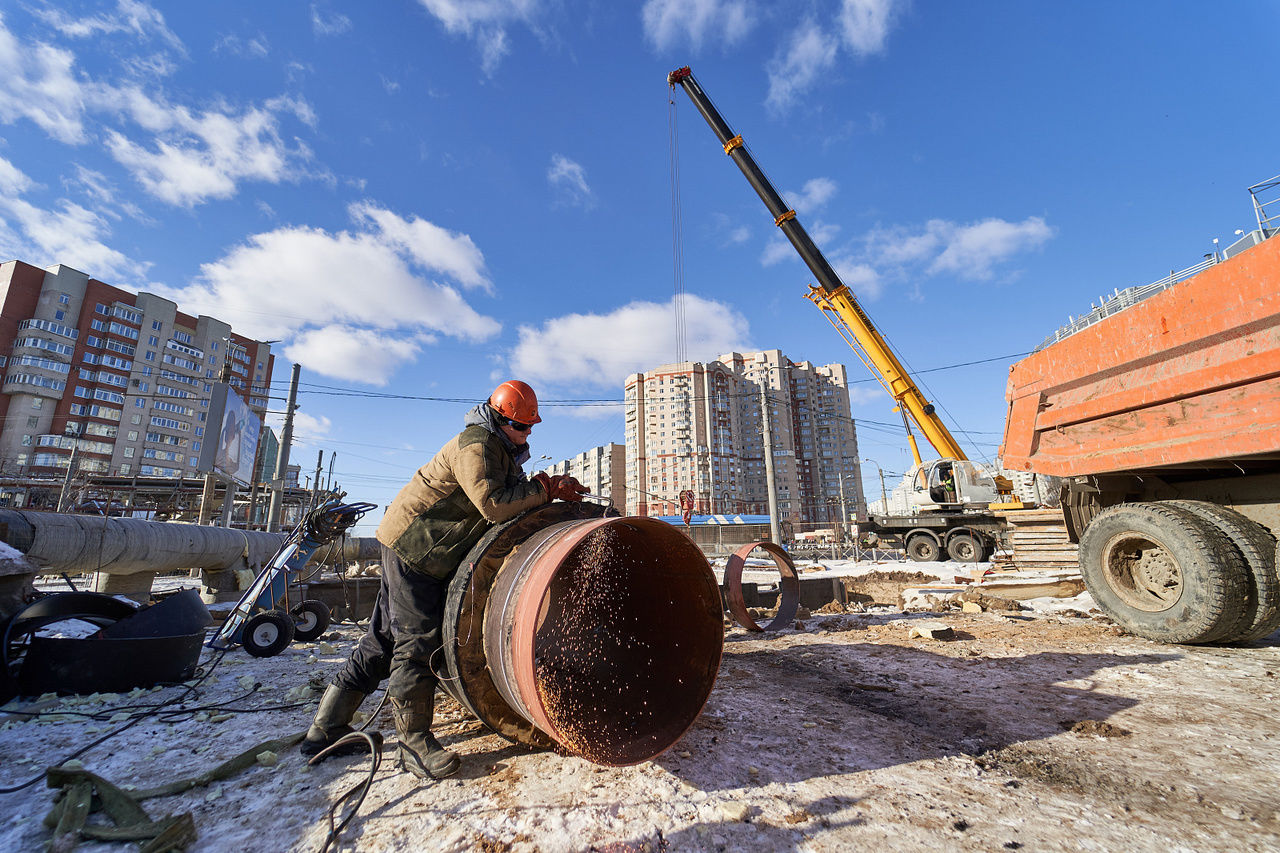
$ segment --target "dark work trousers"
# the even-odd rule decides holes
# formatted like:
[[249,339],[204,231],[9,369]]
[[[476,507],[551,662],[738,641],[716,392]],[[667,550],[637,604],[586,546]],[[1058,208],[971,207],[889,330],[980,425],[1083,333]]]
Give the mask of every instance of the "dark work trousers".
[[448,582],[408,568],[391,549],[383,544],[381,582],[377,601],[366,633],[333,683],[342,688],[367,694],[373,692],[381,681],[389,676],[388,695],[403,702],[432,701],[438,680],[431,666],[434,656],[440,653],[442,641],[441,627]]

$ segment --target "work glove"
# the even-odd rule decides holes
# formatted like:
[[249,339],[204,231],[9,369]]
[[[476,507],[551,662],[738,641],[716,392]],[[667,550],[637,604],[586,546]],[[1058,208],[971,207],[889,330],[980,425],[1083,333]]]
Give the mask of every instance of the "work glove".
[[587,493],[587,488],[570,475],[563,475],[558,478],[558,482],[553,482],[554,498],[572,502],[578,502],[582,500],[582,494]]
[[541,485],[546,493],[548,502],[554,500],[553,491],[552,478],[544,472],[537,472],[529,479]]

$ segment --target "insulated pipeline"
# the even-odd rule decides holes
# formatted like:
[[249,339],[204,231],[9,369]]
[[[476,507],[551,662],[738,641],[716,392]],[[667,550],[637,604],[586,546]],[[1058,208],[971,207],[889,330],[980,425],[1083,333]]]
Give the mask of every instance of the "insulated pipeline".
[[561,520],[533,532],[509,553],[493,580],[483,618],[483,643],[488,677],[505,704],[539,732],[572,752],[600,764],[622,766],[650,759],[674,744],[697,718],[714,684],[724,641],[719,589],[705,557],[689,539],[667,523],[639,516]]

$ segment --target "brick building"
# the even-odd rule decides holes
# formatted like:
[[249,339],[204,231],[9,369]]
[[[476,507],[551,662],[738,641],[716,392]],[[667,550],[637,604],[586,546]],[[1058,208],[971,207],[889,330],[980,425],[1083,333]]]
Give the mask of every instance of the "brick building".
[[5,371],[0,397],[0,474],[41,477],[66,473],[74,447],[78,455],[77,469],[89,475],[182,477],[194,474],[203,441],[217,436],[217,426],[206,422],[212,383],[224,377],[258,415],[265,413],[273,360],[269,345],[234,333],[230,325],[213,317],[185,315],[173,301],[148,293],[130,293],[61,264],[43,269],[16,260],[0,264],[0,365]]

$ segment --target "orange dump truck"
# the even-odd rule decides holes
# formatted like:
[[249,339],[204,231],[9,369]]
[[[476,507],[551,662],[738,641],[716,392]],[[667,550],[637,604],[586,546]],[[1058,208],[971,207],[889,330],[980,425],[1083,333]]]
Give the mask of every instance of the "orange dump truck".
[[1100,607],[1121,625],[1139,636],[1172,643],[1245,643],[1280,629],[1280,585],[1276,565],[1276,534],[1280,534],[1280,237],[1263,225],[1195,275],[1047,345],[1011,368],[1007,390],[1008,412],[1001,454],[1005,470],[1063,477],[1062,508],[1070,537],[1079,544],[1081,570],[1088,588]]

